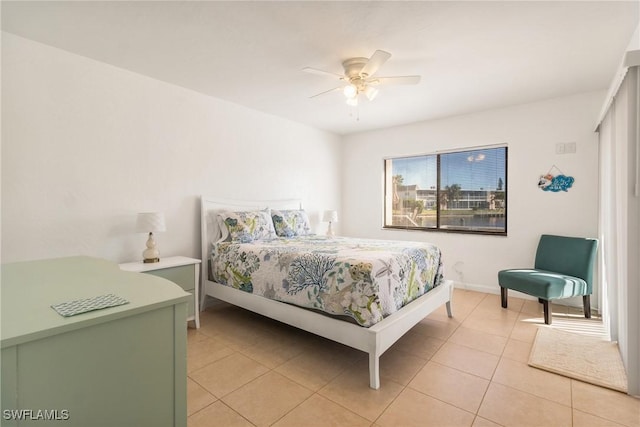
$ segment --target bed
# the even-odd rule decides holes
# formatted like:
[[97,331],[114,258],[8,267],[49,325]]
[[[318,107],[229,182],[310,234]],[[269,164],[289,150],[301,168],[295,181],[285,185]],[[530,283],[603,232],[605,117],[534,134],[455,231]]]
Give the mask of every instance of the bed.
[[[379,357],[410,329],[430,313],[446,304],[447,315],[451,318],[452,281],[442,279],[442,264],[438,249],[431,245],[408,242],[387,242],[364,239],[328,239],[323,236],[290,236],[278,228],[278,234],[284,234],[285,238],[265,239],[245,239],[243,234],[234,234],[236,221],[228,216],[237,212],[269,212],[269,219],[273,218],[277,229],[279,217],[273,212],[294,212],[302,208],[300,200],[238,201],[201,197],[202,258],[203,262],[201,304],[202,308],[207,295],[365,352],[369,354],[369,380],[371,389],[380,388],[379,369]],[[424,264],[424,269],[405,268],[406,276],[411,276],[410,282],[382,267],[386,265],[380,251],[382,246],[390,246],[414,259],[421,255],[420,261],[411,261],[411,265]],[[293,261],[301,258],[314,259],[314,266],[321,271],[315,277],[323,276],[325,289],[301,273],[302,269]],[[341,295],[329,295],[327,289],[333,286]],[[373,280],[377,291],[375,295],[370,292]],[[356,290],[345,291],[350,283]],[[272,232],[256,228],[253,232]],[[233,235],[233,243],[229,235],[229,229]]]

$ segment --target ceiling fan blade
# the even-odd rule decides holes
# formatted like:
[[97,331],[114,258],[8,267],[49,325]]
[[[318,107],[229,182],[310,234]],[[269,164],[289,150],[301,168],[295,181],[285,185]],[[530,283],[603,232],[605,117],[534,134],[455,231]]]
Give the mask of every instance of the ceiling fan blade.
[[380,84],[389,85],[412,85],[417,84],[421,81],[421,76],[413,75],[415,76],[405,76],[383,77],[379,77],[366,82],[369,84],[376,85]]
[[340,87],[336,87],[332,89],[322,92],[312,96],[310,96],[310,98],[314,98],[317,97],[333,92],[338,91],[343,89],[343,87],[341,85]]
[[309,67],[306,67],[302,69],[302,71],[307,72],[313,74],[324,76],[338,77],[338,78],[342,79],[345,77],[341,74],[335,73],[317,69]]
[[380,50],[376,50],[374,53],[365,65],[360,72],[360,75],[365,75],[370,76],[374,75],[381,65],[382,66],[391,56],[391,54],[385,51]]

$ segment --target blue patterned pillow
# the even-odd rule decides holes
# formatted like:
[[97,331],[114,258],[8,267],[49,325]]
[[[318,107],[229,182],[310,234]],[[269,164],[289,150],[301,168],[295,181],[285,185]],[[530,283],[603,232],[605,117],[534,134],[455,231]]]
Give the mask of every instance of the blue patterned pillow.
[[277,238],[269,209],[258,211],[240,211],[236,212],[230,211],[225,211],[218,214],[221,221],[226,227],[231,241],[234,242],[247,243],[256,240],[267,240]]
[[307,213],[303,210],[271,210],[271,215],[275,229],[276,234],[280,237],[288,237],[303,236],[312,234],[309,219]]

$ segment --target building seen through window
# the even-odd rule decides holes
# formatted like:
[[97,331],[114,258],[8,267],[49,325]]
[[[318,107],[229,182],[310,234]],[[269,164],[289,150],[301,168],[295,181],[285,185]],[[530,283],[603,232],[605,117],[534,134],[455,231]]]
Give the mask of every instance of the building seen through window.
[[385,184],[384,205],[384,228],[393,228],[452,231],[495,234],[507,234],[507,147],[498,147],[429,155],[384,159]]

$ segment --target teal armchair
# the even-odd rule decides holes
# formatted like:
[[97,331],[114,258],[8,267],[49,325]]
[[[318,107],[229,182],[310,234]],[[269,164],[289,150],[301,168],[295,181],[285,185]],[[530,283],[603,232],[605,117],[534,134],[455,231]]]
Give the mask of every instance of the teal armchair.
[[513,269],[503,270],[498,273],[498,279],[501,290],[501,302],[503,308],[507,308],[507,293],[509,288],[538,298],[539,302],[543,304],[545,324],[551,324],[551,315],[549,305],[549,300],[579,296],[583,296],[583,302],[585,318],[591,318],[590,297],[593,291],[593,270],[598,243],[596,239],[557,236],[551,235],[542,235],[537,249],[534,268]]

